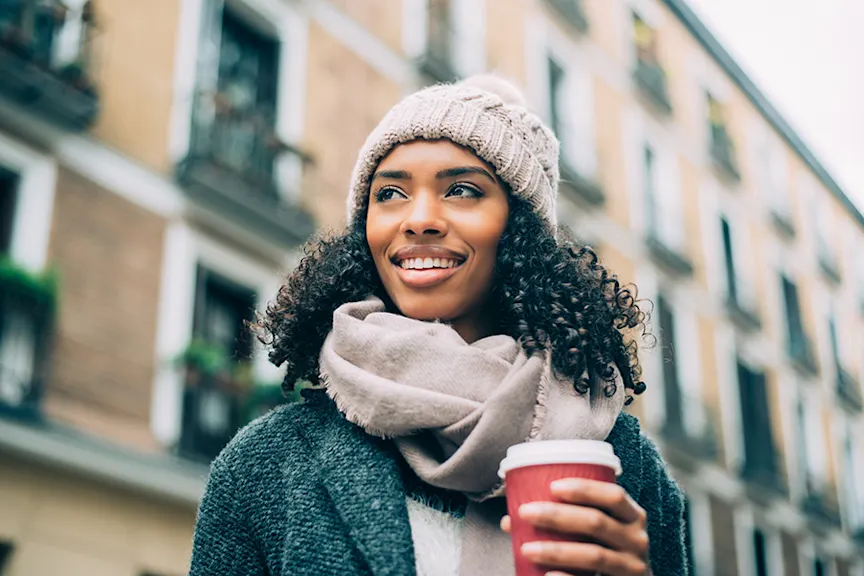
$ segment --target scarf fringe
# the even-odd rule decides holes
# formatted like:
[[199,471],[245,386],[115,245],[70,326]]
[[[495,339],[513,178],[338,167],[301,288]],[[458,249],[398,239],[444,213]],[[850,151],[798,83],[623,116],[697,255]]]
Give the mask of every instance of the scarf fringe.
[[333,387],[329,386],[325,386],[326,393],[335,403],[337,408],[345,417],[350,422],[363,429],[367,434],[387,440],[392,439],[396,436],[376,428],[364,419],[357,410],[351,407],[350,403],[343,400],[341,395],[337,393]]

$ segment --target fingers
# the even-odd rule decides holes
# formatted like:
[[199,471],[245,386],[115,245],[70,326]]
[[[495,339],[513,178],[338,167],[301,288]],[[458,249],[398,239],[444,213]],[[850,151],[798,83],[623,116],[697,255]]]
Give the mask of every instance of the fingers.
[[645,524],[646,515],[644,510],[629,495],[623,488],[616,484],[605,482],[575,478],[569,478],[556,481],[551,484],[551,491],[553,496],[567,503],[597,508],[606,511],[610,516],[626,524],[638,522]]
[[511,519],[509,515],[505,515],[501,520],[500,525],[502,531],[509,534],[511,530]]
[[571,504],[544,502],[533,502],[520,507],[518,516],[537,527],[564,534],[588,537],[615,550],[626,551],[639,557],[646,557],[648,552],[648,536],[644,529],[636,524],[623,524],[599,509]]
[[529,560],[542,566],[569,571],[577,570],[586,571],[593,571],[610,576],[645,576],[648,569],[646,562],[632,555],[610,550],[601,546],[593,544],[570,542],[549,542],[539,541],[525,543],[521,549],[522,554]]

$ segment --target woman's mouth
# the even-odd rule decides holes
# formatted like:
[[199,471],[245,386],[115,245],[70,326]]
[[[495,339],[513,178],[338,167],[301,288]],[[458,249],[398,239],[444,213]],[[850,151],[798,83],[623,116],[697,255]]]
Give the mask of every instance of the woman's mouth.
[[449,258],[416,257],[403,259],[393,263],[394,267],[401,281],[406,285],[413,288],[428,288],[441,284],[455,274],[465,261]]

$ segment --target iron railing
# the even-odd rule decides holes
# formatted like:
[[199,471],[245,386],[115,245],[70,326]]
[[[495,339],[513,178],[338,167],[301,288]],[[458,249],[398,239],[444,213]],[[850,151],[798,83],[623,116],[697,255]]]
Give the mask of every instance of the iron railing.
[[649,61],[643,58],[638,58],[633,74],[636,84],[644,96],[646,96],[659,111],[665,114],[670,114],[672,111],[672,104],[668,89],[667,75],[663,69],[658,63]]
[[4,261],[0,268],[0,414],[17,417],[35,418],[40,415],[41,401],[48,368],[55,305],[53,288],[42,283],[34,281],[35,277]]
[[[94,122],[98,111],[99,98],[93,79],[93,39],[96,29],[96,20],[92,2],[87,2],[81,10],[73,11],[57,0],[2,0],[0,7],[0,94],[45,116],[57,123],[71,129],[85,129]],[[59,41],[62,32],[66,38],[78,39],[73,46]]]
[[734,144],[725,125],[711,123],[711,145],[710,149],[711,157],[716,168],[727,178],[734,181],[740,181],[741,175],[737,163]]
[[864,407],[860,386],[854,377],[838,363],[837,368],[837,378],[836,389],[838,397],[846,406],[857,412],[861,412]]

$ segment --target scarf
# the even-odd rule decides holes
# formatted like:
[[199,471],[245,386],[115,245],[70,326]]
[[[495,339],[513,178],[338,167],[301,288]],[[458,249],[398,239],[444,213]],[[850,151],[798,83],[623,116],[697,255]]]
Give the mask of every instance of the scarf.
[[421,321],[386,312],[380,298],[345,304],[334,312],[333,327],[322,348],[319,364],[326,389],[346,418],[372,435],[392,439],[408,465],[427,484],[465,494],[469,500],[462,531],[461,576],[515,574],[509,537],[497,525],[505,512],[503,484],[496,472],[509,446],[528,441],[562,439],[606,440],[624,404],[624,387],[619,383],[614,395],[607,396],[600,382],[583,395],[576,392],[571,381],[558,378],[552,370],[549,352],[527,356],[518,341],[506,335],[489,336],[468,345],[452,327],[442,323]]

